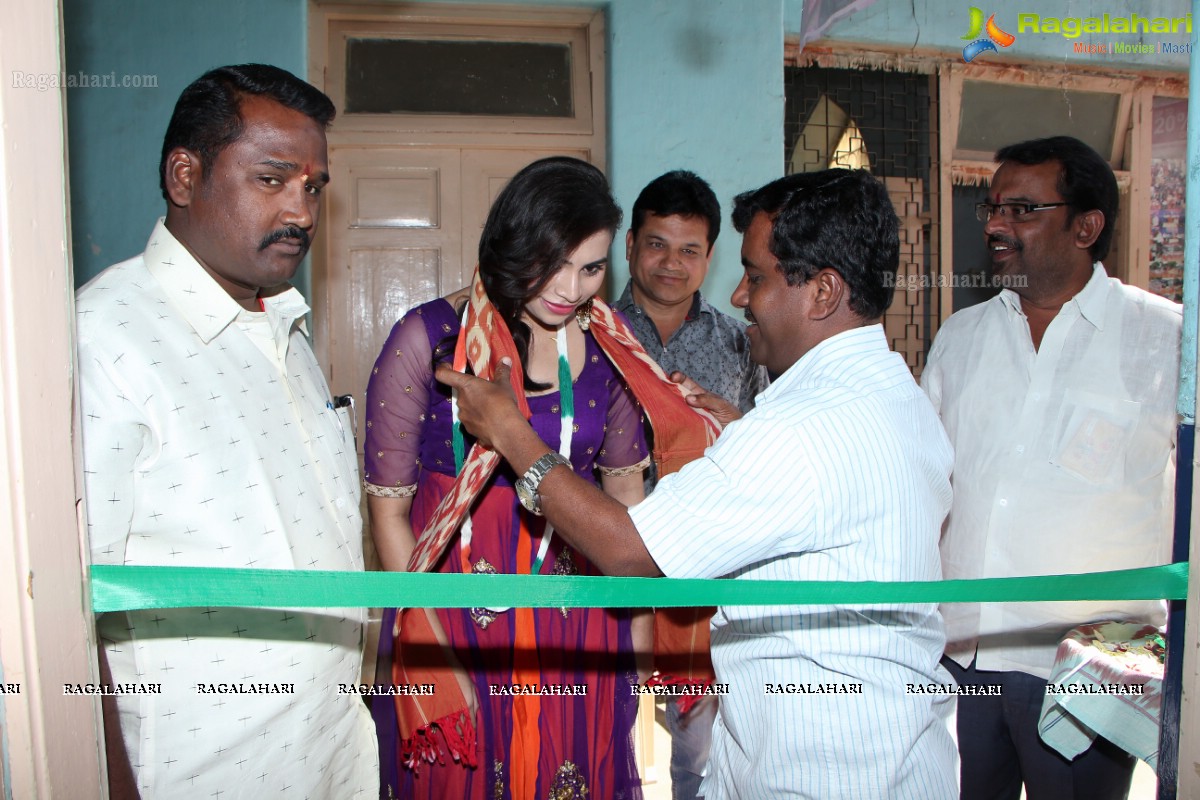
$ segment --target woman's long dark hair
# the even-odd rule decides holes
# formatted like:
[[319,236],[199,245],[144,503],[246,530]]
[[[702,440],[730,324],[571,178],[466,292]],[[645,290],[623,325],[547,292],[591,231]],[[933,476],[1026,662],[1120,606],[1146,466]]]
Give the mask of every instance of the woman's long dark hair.
[[[621,222],[621,211],[613,198],[606,177],[595,167],[579,159],[559,156],[535,161],[518,172],[498,195],[489,212],[479,244],[479,271],[484,288],[513,336],[522,364],[526,368],[531,332],[521,317],[525,304],[541,292],[575,249],[592,236],[603,231],[615,233]],[[529,392],[548,388],[530,381],[526,369],[525,386]]]

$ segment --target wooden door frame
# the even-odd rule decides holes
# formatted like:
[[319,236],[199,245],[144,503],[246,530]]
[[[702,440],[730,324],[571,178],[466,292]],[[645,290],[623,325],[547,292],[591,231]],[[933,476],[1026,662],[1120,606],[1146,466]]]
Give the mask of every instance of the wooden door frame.
[[0,388],[5,412],[0,422],[0,439],[5,455],[0,464],[0,565],[0,681],[6,685],[0,700],[0,783],[6,797],[85,798],[107,796],[98,697],[63,695],[63,684],[97,683],[95,632],[90,601],[79,467],[72,422],[75,408],[74,313],[66,164],[65,92],[16,86],[6,78],[17,70],[42,76],[60,76],[63,69],[61,8],[55,2],[0,6],[0,72],[6,79],[0,87],[0,170],[10,202],[0,202]]
[[[336,26],[354,23],[388,25],[407,22],[424,25],[466,26],[510,32],[515,26],[532,29],[577,26],[584,32],[587,53],[579,68],[586,71],[586,86],[590,93],[590,107],[586,115],[577,115],[588,123],[563,126],[560,120],[550,120],[542,131],[523,120],[519,124],[501,124],[509,118],[487,117],[433,118],[396,116],[393,130],[382,130],[378,118],[342,116],[329,128],[329,147],[394,147],[398,146],[526,148],[584,150],[592,154],[592,163],[604,171],[607,157],[607,126],[604,10],[579,8],[496,6],[456,4],[346,4],[309,0],[308,80],[328,93],[330,79],[341,71],[330,68],[330,39]],[[329,290],[329,239],[320,229],[311,250],[313,347],[329,378],[330,320],[339,310],[332,307]]]

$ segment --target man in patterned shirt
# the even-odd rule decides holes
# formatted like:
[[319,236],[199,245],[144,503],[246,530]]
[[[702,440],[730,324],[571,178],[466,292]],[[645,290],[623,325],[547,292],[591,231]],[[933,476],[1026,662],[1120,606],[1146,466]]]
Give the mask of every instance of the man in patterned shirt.
[[[657,177],[644,188],[635,201],[626,246],[631,278],[615,307],[626,315],[637,338],[667,374],[681,372],[709,391],[731,401],[743,414],[753,407],[755,396],[767,386],[766,369],[751,362],[744,324],[711,306],[699,292],[709,268],[720,227],[720,205],[709,184],[691,171],[676,170]],[[667,698],[666,722],[672,738],[671,773],[673,800],[697,799],[702,772],[708,758],[717,703],[715,697],[703,697],[684,715],[679,700]],[[692,609],[674,609],[659,613],[657,631],[661,634],[665,615],[681,625],[699,618],[699,634],[707,643],[709,608],[697,616]],[[657,478],[653,463],[646,477],[646,493],[653,491]]]
[[667,373],[681,371],[707,390],[727,399],[745,413],[753,407],[755,397],[767,384],[766,369],[751,362],[744,324],[711,306],[699,292],[712,260],[714,245],[720,230],[720,204],[708,183],[692,172],[677,169],[655,179],[642,190],[633,206],[631,224],[625,242],[631,278],[615,307],[625,314],[640,342]]
[[[142,255],[107,269],[77,292],[77,318],[85,495],[93,564],[336,570],[363,570],[357,461],[348,418],[334,403],[305,335],[303,297],[288,285],[316,233],[321,188],[329,181],[325,129],[335,113],[324,94],[275,66],[245,65],[213,69],[186,88],[176,105],[161,151],[160,181],[167,208]],[[363,609],[190,609],[108,613],[98,618],[102,679],[136,691],[103,699],[112,797],[219,798],[223,796],[369,798],[378,794],[376,744],[370,717],[356,695],[338,691],[360,675]]]

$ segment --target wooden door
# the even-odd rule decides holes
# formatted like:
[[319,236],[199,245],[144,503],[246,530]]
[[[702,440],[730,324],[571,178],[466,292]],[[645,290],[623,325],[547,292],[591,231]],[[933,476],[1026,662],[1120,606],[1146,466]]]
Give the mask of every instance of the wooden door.
[[563,154],[589,159],[587,150],[572,150],[334,146],[330,155],[332,186],[342,187],[330,201],[325,226],[326,271],[323,287],[329,315],[325,325],[330,386],[335,394],[353,394],[360,407],[372,366],[393,324],[412,307],[466,286],[474,272],[479,237],[491,203],[509,179],[527,163],[549,155]]
[[[603,13],[590,9],[527,8],[432,4],[347,5],[318,3],[310,7],[310,80],[330,95],[340,113],[328,132],[332,181],[326,192],[325,217],[312,252],[313,345],[335,393],[354,395],[361,405],[371,367],[393,323],[413,306],[464,287],[473,274],[480,231],[491,202],[512,175],[534,159],[553,154],[574,155],[604,168],[605,114]],[[458,55],[437,62],[445,80],[419,79],[413,56],[441,43]],[[506,58],[512,47],[531,51],[530,64],[539,63],[537,53],[556,53],[566,71],[520,73],[525,60]],[[364,61],[355,54],[374,53]]]
[[327,258],[325,292],[328,371],[334,394],[353,394],[361,403],[371,366],[392,325],[408,308],[458,287],[462,282],[461,247],[460,156],[457,150],[335,147],[330,152],[331,185],[342,187],[331,200],[326,226]]

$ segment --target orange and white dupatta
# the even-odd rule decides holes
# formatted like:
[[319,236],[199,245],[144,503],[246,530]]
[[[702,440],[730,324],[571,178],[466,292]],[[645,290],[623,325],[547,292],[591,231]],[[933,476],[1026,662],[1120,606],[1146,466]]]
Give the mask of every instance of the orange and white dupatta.
[[[432,695],[395,695],[400,741],[400,762],[411,768],[441,760],[447,754],[466,767],[475,767],[475,722],[468,717],[466,696],[474,688],[461,668],[433,655],[446,652],[435,636],[431,621],[432,609],[399,608],[394,629],[395,653],[392,674],[395,685],[434,684]],[[590,332],[631,389],[654,429],[654,458],[661,476],[671,473],[702,454],[719,434],[719,426],[711,415],[687,405],[682,389],[671,381],[607,304],[593,301]],[[476,272],[469,299],[467,321],[459,336],[455,362],[469,364],[476,376],[491,380],[504,357],[512,361],[511,384],[519,408],[528,419],[530,412],[523,388],[523,373],[515,344],[506,326],[488,297]],[[418,540],[408,563],[408,571],[432,572],[462,524],[471,505],[500,462],[500,455],[476,443],[470,450],[450,492],[442,500]],[[538,742],[538,699],[535,695],[514,697],[514,731],[510,749],[510,778],[514,797],[528,797],[536,777]],[[656,661],[665,658],[664,650],[680,650],[670,664],[674,673],[668,680],[702,684],[713,679],[708,658],[708,614],[687,609],[699,622],[677,632],[674,641],[665,641],[656,623]],[[513,684],[539,683],[533,611],[517,608]]]

